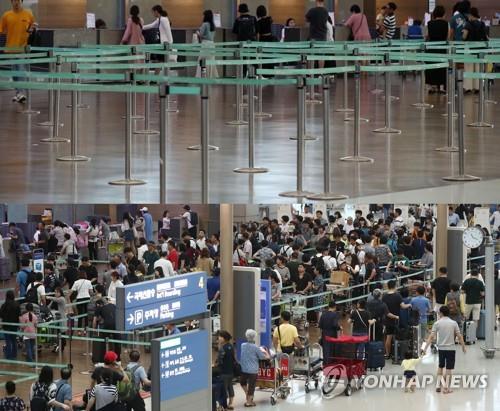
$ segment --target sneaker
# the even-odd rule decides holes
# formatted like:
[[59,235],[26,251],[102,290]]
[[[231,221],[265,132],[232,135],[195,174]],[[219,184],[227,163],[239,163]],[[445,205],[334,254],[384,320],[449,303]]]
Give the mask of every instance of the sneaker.
[[19,96],[17,93],[16,95],[12,97],[12,102],[18,102],[19,100]]
[[22,94],[18,94],[17,97],[17,102],[20,103],[25,103],[26,101],[26,96]]

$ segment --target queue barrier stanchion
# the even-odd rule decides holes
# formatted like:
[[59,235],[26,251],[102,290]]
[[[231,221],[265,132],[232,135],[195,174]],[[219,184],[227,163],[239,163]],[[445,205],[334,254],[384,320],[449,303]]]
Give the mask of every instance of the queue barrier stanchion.
[[[248,174],[253,174],[266,173],[269,171],[267,168],[259,167],[255,167],[255,107],[255,103],[254,99],[250,98],[248,102],[248,167],[237,168],[233,170],[235,173]],[[255,69],[252,65],[248,69],[248,76],[250,80],[255,80]],[[248,86],[248,95],[251,96],[255,94],[255,85],[251,82]]]
[[308,195],[307,199],[319,201],[343,200],[348,198],[348,196],[334,193],[332,190],[330,162],[330,137],[330,80],[328,76],[323,76],[322,78],[323,102],[323,184],[323,192],[318,194]]
[[[307,98],[306,99],[306,104],[310,104],[313,105],[318,104],[322,104],[322,101],[316,98],[317,94],[316,93],[314,82],[311,81],[308,87],[309,89],[308,93],[305,95],[309,97]],[[315,68],[315,61],[311,60],[307,62],[308,68],[312,70]],[[314,74],[311,74],[310,78],[314,80]]]
[[[40,114],[40,111],[32,109],[32,92],[30,88],[29,87],[26,91],[26,99],[27,105],[25,109],[20,112],[21,114],[30,115],[36,115]],[[31,74],[31,65],[29,62],[27,65],[27,72]],[[26,46],[25,51],[26,55],[30,53],[30,46]]]
[[354,127],[354,142],[353,155],[351,156],[342,157],[340,160],[346,162],[371,162],[375,161],[371,158],[360,155],[360,120],[361,98],[361,88],[360,79],[361,81],[360,65],[357,63],[356,68],[354,75],[355,85],[355,90]]
[[[151,119],[150,121],[151,113],[151,97],[149,93],[145,93],[144,96],[145,101],[144,116],[144,129],[140,130],[135,130],[133,134],[148,135],[156,135],[160,134],[160,131],[150,128]],[[145,64],[149,64],[151,60],[151,55],[148,51],[145,55]],[[145,74],[149,74],[149,69],[145,68]],[[146,81],[146,85],[150,85],[150,80]]]
[[[199,63],[200,65],[200,69],[201,77],[206,79],[207,77],[207,72],[206,59],[201,59]],[[199,151],[203,148],[202,147],[201,145],[192,145],[194,146],[189,146],[187,149],[191,151]],[[208,144],[208,150],[211,151],[218,151],[220,147]],[[207,86],[207,97],[208,95],[208,84]],[[203,104],[203,97],[202,99],[202,106]]]
[[[209,145],[210,125],[209,98],[209,88],[208,84],[203,84],[201,95],[201,152],[202,174],[201,178],[202,184],[202,203],[207,204],[209,203],[209,159],[209,155],[210,149]],[[206,60],[202,58],[201,65],[201,74],[203,78],[207,78],[207,73]]]
[[305,80],[303,76],[298,76],[297,79],[297,164],[297,178],[296,191],[290,191],[279,193],[279,196],[285,197],[298,198],[306,197],[313,194],[313,193],[303,190],[303,176],[305,152],[305,141],[304,137],[305,131]]
[[[78,89],[77,96],[77,108],[80,109],[88,109],[91,107],[88,105],[83,103],[82,100],[82,92],[79,90]],[[82,46],[80,41],[78,41],[77,44],[77,48],[80,49],[81,47]],[[67,108],[72,108],[73,106],[73,101],[71,104],[67,105]],[[79,78],[77,81],[77,84],[81,84],[81,80]]]
[[466,174],[465,169],[465,160],[464,121],[464,103],[463,78],[464,80],[463,70],[459,70],[456,77],[456,88],[458,95],[458,133],[459,155],[459,171],[458,175],[454,175],[446,177],[443,177],[443,180],[448,181],[459,181],[463,182],[468,181],[477,181],[482,178],[471,175]]
[[[375,88],[371,90],[370,89],[370,93],[375,94],[382,94],[383,92],[383,90],[379,88],[378,87],[378,83],[379,75],[378,70],[376,71],[375,72],[374,78],[375,82]],[[380,64],[379,65],[380,61],[379,59],[376,59],[376,67],[378,68]],[[376,43],[379,43],[380,39],[376,38]]]
[[[456,54],[456,47],[449,47],[448,49],[449,63],[450,67],[448,71],[447,84],[447,103],[452,105],[453,110],[452,113],[453,118],[457,118],[456,106],[455,103],[456,91],[455,87],[456,77],[456,66],[452,56]],[[450,114],[449,106],[447,112],[442,114],[443,117],[448,117]]]
[[[130,88],[126,93],[126,106],[125,149],[125,179],[114,180],[109,182],[110,185],[127,186],[143,185],[147,183],[142,180],[132,178],[131,174],[132,162],[132,131],[133,127],[132,116],[133,94]],[[135,82],[133,73],[127,72],[125,75],[125,80],[131,87]]]
[[[479,90],[479,97],[478,108],[477,121],[472,123],[468,124],[468,127],[479,128],[493,128],[494,125],[485,121],[485,90],[486,84],[485,80],[482,78],[478,80],[480,85]],[[480,53],[479,58],[484,60],[480,64],[480,72],[485,74],[486,70],[486,65],[484,61],[485,56],[484,53]]]
[[[352,117],[347,115],[348,114],[347,111],[344,120],[346,122],[348,122],[355,121],[355,117],[353,115]],[[366,118],[364,118],[360,116],[359,120],[362,122],[369,122],[370,120]],[[354,57],[359,55],[359,49],[354,49],[353,52]]]
[[447,144],[448,145],[436,148],[435,151],[454,153],[455,152],[459,152],[459,147],[454,145],[455,125],[455,111],[456,103],[455,96],[458,90],[456,90],[456,67],[454,61],[450,58],[447,73],[447,117]]
[[[246,125],[249,123],[243,119],[242,105],[243,93],[243,87],[239,82],[236,86],[236,101],[235,105],[236,113],[236,119],[226,122],[227,125],[240,126]],[[236,76],[238,80],[242,80],[243,76],[243,65],[238,64],[236,68]],[[240,60],[240,50],[235,51],[234,60]]]
[[[61,91],[59,88],[55,90],[54,102],[54,109],[53,107],[54,115],[54,120],[52,129],[52,133],[51,137],[42,139],[39,141],[46,143],[69,143],[71,140],[59,137],[59,130],[62,125],[60,122],[60,109]],[[56,55],[56,61],[55,68],[56,74],[60,74],[62,67],[62,59],[61,55]],[[59,85],[61,82],[60,78],[58,78],[55,83],[55,84]]]
[[167,145],[168,137],[168,120],[167,107],[168,95],[170,94],[169,85],[164,84],[160,86],[159,92],[160,106],[160,203],[166,204],[167,200],[167,191],[166,187],[167,181],[167,151],[168,143]]
[[[272,114],[263,111],[263,86],[262,81],[258,86],[257,90],[258,104],[257,112],[255,113],[255,117],[264,119],[268,118],[272,118]],[[262,53],[262,47],[258,48],[259,55],[259,59],[261,58],[260,53]],[[261,62],[258,66],[259,70],[263,68],[263,66]],[[261,75],[257,77],[259,77],[261,81],[264,79],[264,76]]]
[[[384,75],[385,79],[385,115],[384,127],[373,130],[374,133],[391,134],[401,134],[401,130],[393,128],[391,122],[392,122],[391,115],[391,79],[392,75],[391,71],[385,71]],[[384,60],[386,66],[390,66],[390,58],[388,53],[387,53]]]
[[[57,161],[70,162],[83,162],[90,161],[89,157],[77,154],[78,150],[78,130],[79,126],[78,115],[78,106],[77,99],[78,91],[74,89],[71,93],[71,99],[72,103],[71,108],[71,154],[68,156],[61,156],[57,158]],[[78,84],[78,77],[77,79],[78,71],[76,63],[72,63],[71,68],[71,72],[76,76],[73,80],[73,84]]]
[[[143,120],[145,116],[139,115],[137,113],[137,94],[134,90],[134,92],[132,92],[132,110],[131,119],[134,120]],[[137,85],[135,69],[132,69],[132,86],[134,87]],[[137,51],[136,47],[132,47],[131,51],[132,55],[137,55]],[[132,123],[133,127],[134,130],[135,128],[135,123]],[[126,119],[126,116],[121,117]]]
[[[48,120],[37,124],[38,126],[49,127],[53,127],[55,123],[54,122],[54,111],[55,89],[49,89],[48,94]],[[52,74],[55,70],[55,64],[52,62],[48,64],[48,72]],[[49,49],[48,56],[50,59],[54,59],[54,51]],[[53,82],[53,79],[48,79],[49,84]]]
[[[348,107],[349,102],[348,104],[349,99],[348,96],[349,92],[348,87],[348,74],[346,71],[343,76],[343,106],[340,108],[335,110],[337,111],[335,112],[348,113],[354,112],[354,109]],[[347,43],[344,47],[344,50],[347,51]],[[349,63],[345,62],[346,66]]]
[[[423,68],[420,72],[420,86],[419,93],[420,101],[416,103],[412,104],[412,106],[421,109],[430,109],[434,107],[434,105],[426,102],[425,98],[426,94],[426,72]],[[421,44],[421,52],[425,52],[426,50],[425,44]]]

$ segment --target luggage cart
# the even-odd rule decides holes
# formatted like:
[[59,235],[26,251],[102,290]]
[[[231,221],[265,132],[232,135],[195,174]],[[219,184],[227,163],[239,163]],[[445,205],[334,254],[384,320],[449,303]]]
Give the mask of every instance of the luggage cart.
[[267,390],[271,392],[271,396],[270,399],[271,405],[276,405],[278,399],[286,399],[292,390],[288,384],[289,378],[289,371],[290,357],[286,354],[279,354],[268,360],[261,361],[259,367],[259,371],[258,373],[256,387],[262,390]]
[[343,381],[344,387],[343,394],[349,397],[354,390],[360,390],[363,386],[363,382],[367,372],[367,366],[366,345],[369,341],[368,336],[349,336],[343,335],[337,338],[329,337],[325,337],[326,341],[335,344],[334,356],[324,360],[326,364],[323,368],[324,381],[322,387],[322,393],[325,398],[333,398],[335,388]]
[[309,325],[307,318],[307,296],[299,294],[290,294],[290,310],[292,319],[291,323],[297,327],[298,331],[303,333],[308,329]]
[[[304,348],[296,349],[292,358],[293,365],[291,369],[292,373],[292,378],[305,380],[305,392],[308,393],[313,389],[318,389],[323,367],[323,356],[322,347],[317,343],[309,344],[307,339],[301,336],[300,338]],[[314,381],[314,388],[311,388],[310,383]]]

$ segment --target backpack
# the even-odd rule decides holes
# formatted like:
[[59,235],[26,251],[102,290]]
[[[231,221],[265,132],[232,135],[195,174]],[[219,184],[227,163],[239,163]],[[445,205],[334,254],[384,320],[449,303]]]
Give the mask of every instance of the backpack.
[[118,395],[119,400],[127,402],[135,398],[139,391],[135,383],[135,379],[134,375],[137,370],[141,366],[138,364],[133,367],[125,369],[124,371],[128,378],[128,382],[119,381],[117,385]]
[[256,32],[255,21],[253,17],[247,16],[239,19],[238,24],[238,41],[252,41],[256,39]]
[[26,293],[25,297],[25,301],[26,303],[30,303],[38,305],[39,304],[38,295],[38,288],[42,285],[40,284],[36,284],[36,285],[32,283],[31,287]]
[[51,273],[45,277],[44,284],[45,287],[47,292],[52,292],[57,288],[61,286],[61,284],[59,278],[54,274],[56,273]]
[[288,258],[288,256],[287,252],[292,249],[292,247],[288,245],[284,245],[280,248],[279,253],[280,255],[285,257]]
[[30,411],[49,411],[50,409],[48,402],[48,394],[42,385],[37,382],[33,388],[33,397],[30,401]]
[[35,280],[35,275],[33,271],[31,270],[24,269],[20,271],[22,271],[27,274],[27,278],[25,284],[24,283],[25,288],[30,284],[34,282]]
[[199,222],[198,214],[196,212],[190,211],[190,221],[191,225],[196,226],[198,226]]

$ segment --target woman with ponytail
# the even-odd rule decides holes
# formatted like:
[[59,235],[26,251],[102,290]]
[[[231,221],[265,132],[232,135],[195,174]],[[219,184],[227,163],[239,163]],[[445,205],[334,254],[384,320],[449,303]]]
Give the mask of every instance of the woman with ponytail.
[[[155,5],[152,9],[153,16],[155,17],[155,21],[147,25],[145,25],[143,29],[146,30],[157,29],[159,32],[159,39],[161,44],[173,44],[173,38],[171,28],[171,24],[169,19],[168,14],[161,5]],[[168,62],[173,62],[177,61],[177,55],[168,55]]]
[[136,45],[145,43],[144,37],[142,32],[143,30],[144,23],[143,19],[139,17],[140,10],[137,5],[133,5],[130,9],[130,16],[127,22],[127,26],[124,34],[120,43],[123,44]]
[[26,350],[26,354],[27,362],[33,362],[36,346],[36,333],[38,320],[37,316],[33,312],[34,308],[32,303],[26,303],[26,313],[22,315],[20,319],[20,323],[25,324],[23,327],[24,334],[23,338],[25,343]]

